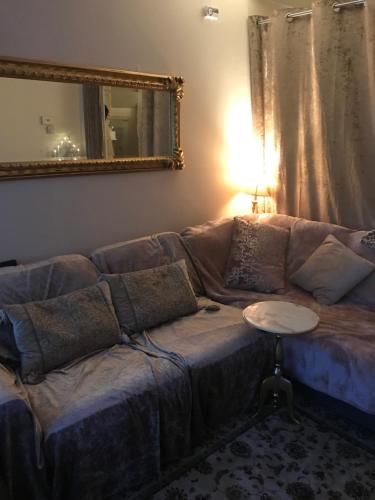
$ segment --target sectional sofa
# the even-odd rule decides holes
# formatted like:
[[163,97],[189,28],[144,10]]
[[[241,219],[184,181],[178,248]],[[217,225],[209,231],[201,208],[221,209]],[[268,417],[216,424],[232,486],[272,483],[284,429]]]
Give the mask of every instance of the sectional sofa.
[[198,299],[198,311],[153,329],[146,340],[141,334],[136,346],[126,335],[120,342],[47,373],[41,382],[31,384],[23,383],[17,370],[17,357],[3,324],[0,375],[0,477],[7,486],[10,499],[102,500],[120,492],[129,493],[148,481],[157,479],[164,465],[191,452],[193,446],[203,438],[211,428],[253,403],[259,383],[270,367],[272,344],[257,332],[249,330],[243,322],[240,310],[225,305],[215,313],[204,308],[213,302],[203,296],[199,278],[178,234],[165,233],[100,249],[92,253],[92,261],[81,255],[60,256],[38,263],[6,269],[0,273],[0,306],[45,300],[94,286],[100,273],[123,273],[162,265],[185,258]]
[[[13,311],[9,306],[49,300],[96,286],[100,277],[131,273],[184,261],[197,301],[196,311],[130,336],[123,333],[113,345],[102,348],[45,372],[41,380],[25,384],[19,367],[20,359],[7,321],[3,319],[0,326],[0,483],[5,484],[10,499],[100,500],[119,493],[131,493],[146,482],[157,479],[164,465],[190,453],[212,428],[254,403],[260,382],[273,366],[273,340],[243,323],[241,307],[260,300],[286,300],[307,305],[319,314],[321,322],[315,331],[285,343],[285,365],[290,376],[313,388],[345,401],[375,416],[375,398],[371,385],[374,375],[375,276],[371,275],[335,306],[324,306],[316,303],[310,294],[289,283],[283,295],[240,290],[224,286],[225,268],[232,241],[233,219],[225,219],[185,229],[182,233],[163,233],[94,250],[90,259],[80,255],[59,256],[45,261],[0,270],[0,309]],[[375,251],[361,245],[362,232],[287,216],[266,215],[244,217],[249,221],[285,228],[290,232],[286,271],[287,276],[300,266],[328,234],[332,234],[368,260],[375,263]],[[206,306],[220,303],[220,309],[215,311]]]

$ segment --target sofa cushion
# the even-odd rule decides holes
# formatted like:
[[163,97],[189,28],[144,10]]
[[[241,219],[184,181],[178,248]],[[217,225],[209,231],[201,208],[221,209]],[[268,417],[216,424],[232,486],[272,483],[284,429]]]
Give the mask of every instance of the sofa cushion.
[[12,323],[15,342],[21,358],[21,376],[23,381],[27,383],[37,383],[42,380],[44,374],[88,353],[111,346],[121,341],[121,334],[111,300],[110,290],[107,282],[99,284],[79,290],[51,299],[43,301],[5,306],[4,311]]
[[225,274],[225,283],[227,287],[252,290],[269,293],[274,292],[283,293],[285,286],[285,264],[286,254],[289,237],[289,231],[285,229],[271,225],[258,223],[250,223],[236,217],[234,224],[231,247]]
[[0,269],[0,309],[3,305],[27,303],[26,302],[45,300],[82,288],[95,284],[99,273],[97,269],[89,259],[81,255],[66,255],[51,258],[47,260],[37,262],[13,267],[8,267]]
[[360,257],[339,241],[332,235],[328,235],[320,247],[318,247],[302,266],[290,276],[290,281],[311,292],[316,300],[322,304],[331,304],[335,303],[375,269],[375,265],[368,261]]
[[[358,255],[375,264],[375,251],[367,247],[361,243],[362,237],[367,234],[367,231],[359,231],[328,223],[323,222],[311,221],[304,219],[296,219],[296,223],[291,228],[291,232],[287,262],[287,276],[293,274],[321,244],[328,234],[332,234],[340,241]],[[375,271],[354,287],[345,297],[345,302],[354,303],[368,308],[375,309]]]
[[113,303],[121,326],[130,334],[154,327],[160,324],[197,311],[197,301],[189,279],[186,265],[184,259],[174,263],[149,269],[120,274],[103,274],[100,279],[108,282],[111,288]]
[[7,365],[15,366],[19,365],[19,356],[15,345],[10,323],[6,318],[2,320],[1,309],[6,305],[27,303],[27,302],[44,300],[95,284],[99,273],[93,263],[85,257],[80,255],[64,255],[33,263],[0,269],[0,361]]
[[190,279],[196,294],[199,295],[204,293],[204,289],[188,252],[181,237],[178,233],[170,232],[166,232],[150,236],[121,242],[96,249],[91,255],[92,260],[101,273],[110,274],[118,274],[131,272],[160,266],[172,263],[181,259],[185,259]]

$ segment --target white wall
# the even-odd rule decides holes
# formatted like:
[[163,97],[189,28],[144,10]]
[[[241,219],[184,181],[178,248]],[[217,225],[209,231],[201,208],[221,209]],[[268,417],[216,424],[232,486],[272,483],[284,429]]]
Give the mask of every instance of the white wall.
[[203,21],[201,11],[206,2],[201,0],[66,0],[62,1],[40,0],[2,0],[0,4],[0,51],[1,55],[56,61],[70,64],[104,66],[151,72],[182,75],[186,79],[185,94],[182,104],[182,139],[187,168],[181,172],[160,172],[0,182],[0,260],[12,258],[28,261],[68,252],[87,252],[99,245],[165,230],[174,230],[236,211],[231,201],[237,191],[229,184],[227,169],[236,164],[246,165],[251,156],[245,146],[250,133],[249,71],[247,33],[247,16],[249,12],[249,0],[213,0],[212,4],[220,8],[220,20],[216,22]]

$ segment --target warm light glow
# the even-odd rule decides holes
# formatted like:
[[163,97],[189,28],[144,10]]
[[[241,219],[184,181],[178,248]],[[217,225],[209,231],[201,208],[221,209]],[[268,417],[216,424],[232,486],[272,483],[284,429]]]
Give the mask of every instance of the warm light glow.
[[244,100],[240,100],[232,104],[227,115],[225,136],[226,134],[226,180],[230,186],[237,190],[249,193],[254,193],[257,186],[259,193],[266,191],[268,187],[274,188],[276,179],[275,170],[278,165],[279,156],[275,151],[273,138],[269,134],[266,138],[266,149],[263,162],[263,148],[261,140],[252,133],[252,125],[250,104]]
[[228,110],[225,127],[226,156],[225,160],[226,172],[225,171],[226,182],[235,189],[241,191],[250,186],[250,182],[252,177],[252,166],[260,163],[256,160],[257,155],[259,161],[259,151],[254,151],[254,144],[251,143],[251,111],[249,102],[245,100],[238,100],[232,104]]
[[235,195],[227,204],[220,215],[220,217],[224,217],[231,216],[249,214],[251,211],[251,202],[252,198],[250,195],[240,192]]
[[[277,186],[280,156],[279,150],[276,145],[278,142],[274,135],[273,131],[266,134],[264,152],[262,142],[252,130],[251,109],[249,100],[243,99],[237,99],[232,101],[227,113],[225,125],[225,151],[223,159],[225,182],[238,193],[227,203],[222,212],[222,216],[229,216],[251,212],[252,200],[257,187],[258,195],[269,193],[266,199],[266,210],[276,210],[272,196]],[[263,203],[264,198],[258,198],[259,203]]]

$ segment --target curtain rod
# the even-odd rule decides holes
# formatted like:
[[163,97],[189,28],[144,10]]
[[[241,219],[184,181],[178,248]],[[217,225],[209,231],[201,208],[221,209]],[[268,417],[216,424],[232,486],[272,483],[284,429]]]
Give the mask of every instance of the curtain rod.
[[[332,9],[336,12],[340,12],[341,8],[344,7],[354,5],[364,5],[366,0],[348,0],[341,2],[336,2],[332,5]],[[292,22],[294,18],[302,17],[308,15],[312,15],[312,9],[307,9],[309,10],[305,10],[293,13],[288,13],[285,17],[288,22]],[[272,18],[266,18],[258,21],[258,25],[268,24],[272,23]]]

